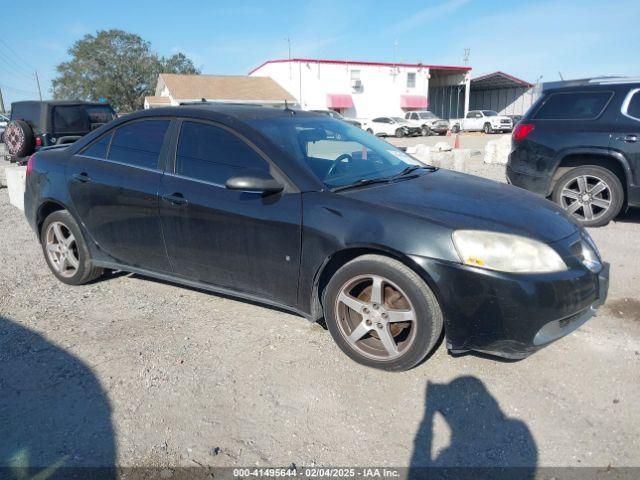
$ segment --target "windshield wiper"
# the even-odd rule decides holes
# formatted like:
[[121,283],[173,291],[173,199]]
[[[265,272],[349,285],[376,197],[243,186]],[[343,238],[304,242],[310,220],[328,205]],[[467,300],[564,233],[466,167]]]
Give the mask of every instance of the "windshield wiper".
[[390,177],[387,179],[392,180],[403,177],[419,169],[428,169],[432,171],[433,171],[437,168],[436,167],[424,165],[410,165],[398,173]]
[[391,180],[390,177],[382,177],[384,178],[364,179],[360,179],[352,183],[340,186],[335,187],[331,189],[332,192],[336,192],[358,187],[374,184],[383,183],[387,183]]

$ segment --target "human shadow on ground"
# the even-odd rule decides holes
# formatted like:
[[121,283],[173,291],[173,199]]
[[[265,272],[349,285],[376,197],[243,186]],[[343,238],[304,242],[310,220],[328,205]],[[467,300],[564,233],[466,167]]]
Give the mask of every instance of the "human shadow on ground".
[[0,315],[0,478],[18,479],[35,478],[49,479],[66,478],[115,478],[116,444],[111,418],[111,409],[107,396],[98,380],[87,365],[63,349],[46,340],[43,336]]
[[[536,444],[527,425],[520,420],[505,416],[498,403],[479,379],[471,376],[461,376],[447,384],[427,383],[424,416],[414,440],[414,446],[408,478],[450,479],[512,479],[525,480],[535,478],[538,456]],[[435,428],[436,416],[441,418],[440,424],[446,423],[450,432],[450,442],[435,442]],[[444,429],[438,429],[439,440],[445,435]]]

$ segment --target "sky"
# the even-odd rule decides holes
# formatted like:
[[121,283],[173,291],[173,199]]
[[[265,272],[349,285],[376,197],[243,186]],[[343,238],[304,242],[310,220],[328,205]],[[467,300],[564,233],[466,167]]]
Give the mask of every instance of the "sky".
[[640,60],[637,49],[640,44],[640,0],[583,1],[405,0],[387,0],[217,1],[105,0],[101,2],[58,0],[54,9],[50,0],[31,0],[27,2],[3,2],[0,20],[0,85],[7,108],[12,101],[38,98],[34,70],[38,70],[44,98],[51,97],[51,81],[56,75],[56,65],[68,59],[67,49],[76,41],[99,30],[116,28],[137,34],[151,42],[153,49],[162,56],[184,51],[204,73],[244,75],[267,59],[287,58],[289,37],[292,57],[401,62],[447,65],[463,65],[464,48],[470,48],[469,64],[473,76],[500,70],[531,82],[587,77],[605,75],[640,75]]

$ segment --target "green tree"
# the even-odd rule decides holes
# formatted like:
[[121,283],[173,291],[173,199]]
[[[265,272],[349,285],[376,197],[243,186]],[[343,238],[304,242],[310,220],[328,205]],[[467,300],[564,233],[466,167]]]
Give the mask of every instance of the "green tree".
[[145,96],[153,94],[159,73],[199,74],[199,70],[187,56],[182,53],[178,53],[169,57],[161,57],[151,50],[150,44],[139,36],[119,30],[113,29],[106,31],[99,31],[94,35],[88,34],[73,44],[69,50],[70,60],[59,64],[56,68],[58,75],[52,82],[52,92],[55,99],[76,99],[96,101],[100,98],[106,98],[116,110],[124,112],[142,108]]

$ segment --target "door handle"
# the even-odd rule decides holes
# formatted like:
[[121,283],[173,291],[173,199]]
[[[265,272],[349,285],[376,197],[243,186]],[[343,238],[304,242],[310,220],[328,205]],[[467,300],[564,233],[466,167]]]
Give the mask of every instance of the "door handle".
[[87,183],[91,181],[91,179],[87,173],[86,172],[82,172],[80,173],[76,173],[72,175],[72,178],[77,181],[84,183]]
[[619,142],[620,141],[623,141],[627,143],[636,143],[638,140],[638,135],[634,134],[630,134],[623,137],[618,137]]
[[175,193],[161,196],[166,201],[175,205],[186,205],[188,202],[186,198],[184,198],[184,195],[180,193],[177,192]]

